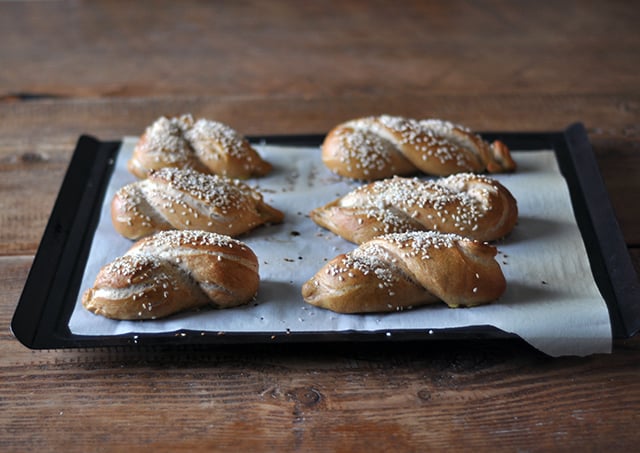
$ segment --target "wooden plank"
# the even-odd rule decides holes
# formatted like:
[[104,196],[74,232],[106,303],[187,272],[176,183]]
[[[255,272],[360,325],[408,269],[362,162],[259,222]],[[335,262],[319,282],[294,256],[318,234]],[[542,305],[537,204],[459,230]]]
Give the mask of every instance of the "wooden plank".
[[633,92],[637,87],[638,9],[622,3],[593,3],[586,8],[573,1],[507,3],[496,0],[432,2],[406,2],[401,6],[381,0],[370,2],[332,0],[319,5],[290,2],[262,2],[257,0],[211,4],[196,1],[148,3],[138,2],[123,8],[119,1],[101,1],[99,6],[69,1],[48,2],[0,2],[0,16],[0,59],[7,70],[0,80],[0,96],[10,99],[49,97],[112,97],[257,95],[271,97],[288,97],[364,95],[368,96],[438,94],[554,93]]
[[592,140],[615,137],[634,141],[639,135],[637,127],[639,95],[635,93],[617,94],[543,94],[443,95],[424,93],[417,95],[391,95],[369,96],[310,97],[303,99],[275,96],[213,96],[169,98],[164,97],[112,99],[79,99],[0,103],[0,130],[4,151],[9,147],[33,148],[37,144],[41,147],[59,143],[62,138],[65,145],[71,145],[81,133],[95,134],[102,139],[117,139],[125,135],[137,135],[151,122],[161,115],[173,115],[188,112],[226,122],[245,134],[323,133],[339,122],[358,116],[386,113],[421,118],[441,118],[462,123],[476,130],[535,131],[557,131],[576,121],[583,122],[589,130]]
[[[405,362],[416,355],[400,353],[399,361],[392,351],[374,356],[345,353],[342,359],[326,355],[307,365],[290,355],[272,355],[269,360],[239,356],[196,363],[153,361],[113,364],[79,364],[51,366],[40,374],[37,382],[23,381],[24,367],[8,371],[0,395],[14,410],[0,416],[0,423],[12,436],[7,443],[15,449],[30,449],[45,445],[56,451],[82,445],[84,449],[150,447],[154,449],[260,451],[268,444],[269,449],[336,450],[413,450],[426,445],[431,449],[474,447],[493,450],[578,448],[587,444],[598,450],[611,448],[634,449],[638,434],[624,427],[637,416],[632,409],[640,396],[633,382],[639,366],[629,361],[638,351],[623,351],[619,360],[603,362],[615,366],[605,380],[597,364],[589,360],[566,360],[551,364],[541,357],[526,364],[513,355],[471,347],[467,352],[445,348],[442,354],[427,354],[411,364]],[[453,361],[450,353],[460,353]]]

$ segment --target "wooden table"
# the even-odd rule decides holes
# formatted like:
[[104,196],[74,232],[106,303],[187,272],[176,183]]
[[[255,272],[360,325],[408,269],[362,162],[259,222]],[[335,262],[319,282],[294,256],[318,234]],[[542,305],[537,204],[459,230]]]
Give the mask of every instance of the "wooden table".
[[617,340],[612,354],[552,359],[517,341],[472,341],[369,344],[252,346],[179,349],[28,350],[14,339],[8,327],[78,136],[85,132],[107,140],[140,133],[157,115],[189,112],[222,121],[247,134],[323,133],[341,120],[377,113],[446,118],[483,131],[557,131],[578,120],[585,124],[625,240],[636,267],[640,261],[640,78],[640,4],[636,2],[508,2],[494,1],[400,2],[346,0],[325,2],[77,2],[69,1],[1,2],[0,7],[0,273],[3,289],[0,298],[0,451],[113,451],[147,447],[177,451],[242,450],[331,451],[526,450],[633,450],[640,441],[640,339]]

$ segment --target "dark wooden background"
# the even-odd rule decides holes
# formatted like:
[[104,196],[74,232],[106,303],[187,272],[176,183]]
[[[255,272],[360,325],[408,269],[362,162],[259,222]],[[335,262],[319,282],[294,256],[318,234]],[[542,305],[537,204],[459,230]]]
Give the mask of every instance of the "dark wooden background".
[[640,341],[636,338],[615,342],[613,354],[552,359],[516,341],[478,341],[351,345],[294,345],[141,351],[124,349],[28,351],[9,332],[10,321],[78,136],[86,132],[105,140],[138,134],[159,115],[189,112],[226,122],[245,134],[323,133],[338,122],[361,115],[385,113],[449,119],[483,131],[557,131],[578,120],[584,123],[636,270],[640,261],[640,76],[640,2],[634,1],[336,1],[140,2],[0,1],[0,314],[0,451],[104,451],[149,448],[177,451],[243,450],[328,451],[426,451],[435,449],[632,451],[640,441]]

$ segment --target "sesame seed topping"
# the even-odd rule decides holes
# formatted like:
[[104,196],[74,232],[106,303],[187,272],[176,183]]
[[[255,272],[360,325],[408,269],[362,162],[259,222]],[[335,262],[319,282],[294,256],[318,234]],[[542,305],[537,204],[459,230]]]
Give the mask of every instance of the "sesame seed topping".
[[394,253],[383,242],[389,243],[407,256],[422,259],[429,259],[429,253],[432,248],[452,248],[457,241],[465,239],[455,234],[446,234],[423,231],[421,232],[395,233],[382,236],[377,240],[367,242],[345,255],[339,260],[328,265],[325,270],[328,275],[334,276],[340,281],[345,281],[358,275],[374,275],[378,281],[377,285],[381,289],[387,289],[389,297],[395,295],[394,285],[402,278],[408,278],[401,269]]
[[165,231],[154,234],[153,239],[156,244],[165,245],[168,247],[177,247],[188,244],[193,245],[211,245],[221,247],[233,248],[235,246],[242,248],[247,248],[242,242],[225,235],[195,230],[184,230],[180,231]]
[[[425,181],[415,178],[395,177],[379,181],[360,187],[338,200],[337,206],[353,209],[368,218],[375,219],[385,227],[383,232],[400,231],[408,229],[417,221],[428,229],[438,228],[434,218],[441,224],[452,223],[446,228],[452,232],[477,231],[478,223],[492,207],[490,196],[498,190],[493,180],[468,173],[462,173],[434,181]],[[364,222],[361,216],[358,222],[361,226]]]
[[[197,199],[222,211],[228,210],[235,206],[240,206],[248,200],[262,201],[262,195],[237,179],[226,178],[221,176],[200,173],[191,169],[163,168],[153,173],[147,181],[157,181],[166,183],[176,191],[174,197],[167,196],[169,202],[182,202],[179,196],[181,192]],[[190,206],[188,209],[194,210]]]
[[145,130],[144,139],[139,142],[130,165],[146,173],[152,169],[168,166],[177,167],[207,168],[211,172],[224,174],[228,172],[236,174],[262,172],[266,167],[261,158],[244,137],[228,125],[207,119],[195,119],[189,114],[178,117],[160,117]]
[[185,131],[185,137],[190,141],[196,152],[201,148],[210,148],[215,141],[216,146],[224,149],[231,155],[235,157],[243,157],[245,153],[244,139],[240,134],[230,127],[220,122],[204,119],[198,119],[193,126]]
[[169,227],[176,229],[204,229],[226,234],[235,235],[270,221],[275,222],[279,220],[276,214],[263,212],[262,206],[265,205],[262,194],[239,180],[217,175],[201,173],[192,169],[167,167],[152,172],[147,179],[132,183],[120,189],[117,194],[119,201],[114,221],[129,225],[135,229],[139,225],[145,225],[154,231]]
[[[466,127],[438,119],[425,119],[421,120],[388,115],[360,118],[345,122],[335,129],[335,140],[331,140],[333,159],[340,163],[343,172],[354,177],[366,179],[376,175],[386,175],[399,174],[398,168],[394,168],[394,161],[402,168],[402,172],[408,172],[413,164],[418,169],[428,173],[439,174],[466,171],[482,171],[485,165],[484,160],[488,154],[490,145],[479,136]],[[407,163],[401,163],[405,158]]]

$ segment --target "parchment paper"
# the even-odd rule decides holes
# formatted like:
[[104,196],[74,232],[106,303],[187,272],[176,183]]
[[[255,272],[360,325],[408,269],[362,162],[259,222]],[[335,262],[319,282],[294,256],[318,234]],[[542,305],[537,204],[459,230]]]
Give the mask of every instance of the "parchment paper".
[[206,309],[179,314],[164,320],[144,321],[114,321],[88,313],[80,303],[81,294],[92,285],[100,267],[127,251],[132,242],[119,236],[111,225],[109,206],[115,190],[136,179],[126,171],[126,164],[137,138],[129,137],[124,139],[104,201],[100,220],[88,259],[77,302],[69,323],[71,333],[83,335],[106,335],[169,332],[186,329],[203,332],[281,332],[372,331],[392,332],[396,329],[411,329],[428,335],[430,329],[490,325],[519,336],[536,348],[552,356],[606,353],[611,351],[611,328],[607,309],[592,276],[585,248],[575,220],[565,180],[561,177],[553,151],[513,152],[519,170],[515,174],[495,175],[517,198],[520,216],[517,226],[508,238],[497,243],[499,260],[508,283],[507,291],[500,300],[490,305],[471,308],[451,309],[441,304],[391,314],[341,315],[305,304],[299,289],[329,259],[356,246],[316,226],[306,215],[312,208],[322,205],[354,189],[359,183],[341,178],[328,171],[321,162],[319,148],[300,148],[255,144],[259,153],[274,166],[274,171],[266,178],[250,180],[249,184],[261,190],[267,202],[286,213],[285,223],[278,225],[262,227],[239,238],[253,249],[260,261],[261,286],[255,303],[226,310]]

